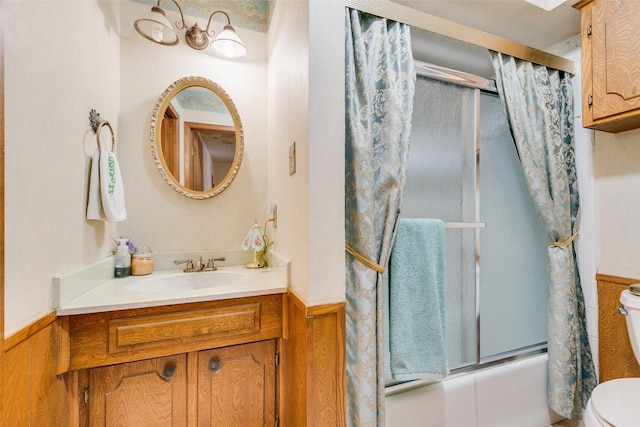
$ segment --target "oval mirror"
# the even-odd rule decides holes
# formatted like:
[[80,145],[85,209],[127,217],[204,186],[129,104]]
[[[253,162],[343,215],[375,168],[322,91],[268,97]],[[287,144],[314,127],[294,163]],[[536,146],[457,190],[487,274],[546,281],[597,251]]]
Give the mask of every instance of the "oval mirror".
[[176,81],[166,89],[158,100],[154,109],[151,122],[151,145],[154,161],[165,181],[176,191],[186,197],[194,199],[204,199],[212,197],[224,191],[234,179],[242,162],[244,146],[243,139],[243,129],[237,109],[228,94],[217,84],[205,78],[190,76]]

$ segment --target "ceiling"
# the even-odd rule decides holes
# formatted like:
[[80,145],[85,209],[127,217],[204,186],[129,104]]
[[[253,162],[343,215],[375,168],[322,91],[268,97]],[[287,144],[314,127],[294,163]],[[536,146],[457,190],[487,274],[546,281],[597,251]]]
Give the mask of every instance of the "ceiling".
[[[580,29],[580,12],[572,7],[573,1],[569,0],[552,11],[548,12],[522,0],[393,0],[397,3],[486,32],[538,49],[545,50],[579,33]],[[491,78],[493,74],[487,50],[465,43],[454,40],[412,27],[411,32],[414,55],[416,59],[442,66]]]
[[[580,29],[580,12],[571,6],[578,0],[569,0],[552,11],[548,12],[523,0],[390,0],[400,4],[535,48],[544,50],[579,33]],[[412,28],[412,43],[416,59],[442,66],[491,78],[493,73],[486,49],[480,48],[416,28]],[[263,32],[268,31],[273,6],[278,1],[295,1],[293,0],[177,0],[181,5],[186,15],[197,17],[202,20],[201,26],[206,26],[206,20],[212,11],[220,9],[228,12],[233,25]],[[177,10],[171,1],[163,0],[160,5],[167,10]],[[150,5],[156,5],[158,0],[131,0]],[[216,15],[216,19],[222,18]]]
[[[238,27],[245,28],[261,32],[267,32],[271,15],[273,0],[176,0],[181,8],[189,25],[193,25],[194,22],[187,17],[194,17],[199,18],[198,21],[199,26],[204,29],[207,25],[207,21],[213,11],[222,10],[229,14],[232,25]],[[177,12],[178,10],[173,1],[165,0],[160,2],[160,7],[165,10]],[[153,6],[158,5],[158,0],[130,0],[132,1]],[[216,14],[212,20],[225,23],[227,22],[221,14]]]

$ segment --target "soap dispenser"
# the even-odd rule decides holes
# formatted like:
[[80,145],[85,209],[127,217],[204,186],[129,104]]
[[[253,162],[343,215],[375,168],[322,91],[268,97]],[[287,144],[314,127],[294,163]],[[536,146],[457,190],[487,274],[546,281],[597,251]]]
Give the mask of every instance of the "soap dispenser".
[[129,252],[129,248],[127,244],[127,239],[118,239],[118,243],[117,250],[115,257],[115,263],[114,278],[123,278],[128,277],[131,273],[131,256]]

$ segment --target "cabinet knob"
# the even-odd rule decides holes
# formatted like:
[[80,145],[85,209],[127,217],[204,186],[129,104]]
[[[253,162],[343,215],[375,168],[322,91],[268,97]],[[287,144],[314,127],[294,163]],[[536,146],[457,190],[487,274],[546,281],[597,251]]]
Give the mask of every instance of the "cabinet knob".
[[212,359],[211,359],[208,365],[208,369],[212,372],[217,372],[220,368],[220,362],[218,358],[214,358]]
[[176,367],[175,363],[168,363],[164,368],[162,372],[162,374],[163,378],[167,379],[172,377],[176,372]]

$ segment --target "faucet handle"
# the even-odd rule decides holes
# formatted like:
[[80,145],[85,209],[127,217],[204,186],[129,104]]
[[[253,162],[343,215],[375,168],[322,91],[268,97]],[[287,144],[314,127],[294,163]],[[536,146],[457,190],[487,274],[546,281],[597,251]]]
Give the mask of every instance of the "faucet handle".
[[206,266],[204,269],[208,271],[213,271],[217,270],[217,267],[215,265],[215,261],[224,261],[227,259],[224,257],[220,257],[216,258],[209,258],[207,262]]
[[188,259],[184,260],[175,260],[173,261],[175,265],[184,264],[186,264],[186,266],[184,270],[184,272],[189,272],[194,271],[194,267],[193,260],[191,259]]

